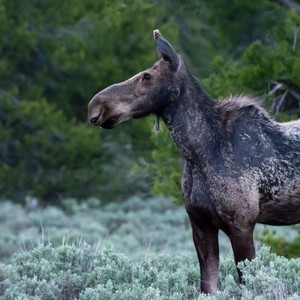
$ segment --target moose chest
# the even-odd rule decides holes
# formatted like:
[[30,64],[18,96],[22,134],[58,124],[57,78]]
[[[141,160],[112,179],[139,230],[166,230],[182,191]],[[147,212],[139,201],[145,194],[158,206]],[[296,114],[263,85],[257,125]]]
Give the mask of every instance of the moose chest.
[[210,219],[217,227],[222,229],[229,224],[241,225],[250,222],[254,222],[259,213],[259,198],[260,200],[259,190],[250,173],[237,176],[233,175],[230,176],[213,169],[208,170],[204,172],[191,162],[187,161],[185,167],[182,182],[182,187],[187,211],[191,217],[193,214],[197,219],[206,218]]

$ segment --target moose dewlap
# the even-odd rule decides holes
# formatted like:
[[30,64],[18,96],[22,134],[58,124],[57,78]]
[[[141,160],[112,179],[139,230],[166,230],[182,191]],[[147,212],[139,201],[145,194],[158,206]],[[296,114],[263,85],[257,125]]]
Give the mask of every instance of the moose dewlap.
[[[191,74],[181,58],[158,30],[153,30],[160,58],[151,68],[141,72],[124,82],[112,85],[95,95],[88,105],[88,117],[91,123],[108,129],[113,128],[120,123],[127,120],[153,114],[164,121],[169,129],[171,136],[185,159],[185,164],[182,185],[186,208],[191,222],[194,243],[199,260],[201,273],[201,290],[206,293],[215,293],[217,289],[217,279],[219,264],[218,230],[224,231],[231,241],[236,263],[245,259],[253,259],[255,255],[253,232],[256,223],[279,225],[286,225],[300,223],[300,120],[286,123],[279,123],[272,120],[255,99],[246,96],[234,97],[228,100],[219,102],[214,100],[203,91],[198,82]],[[242,273],[238,270],[240,282],[242,282]]]

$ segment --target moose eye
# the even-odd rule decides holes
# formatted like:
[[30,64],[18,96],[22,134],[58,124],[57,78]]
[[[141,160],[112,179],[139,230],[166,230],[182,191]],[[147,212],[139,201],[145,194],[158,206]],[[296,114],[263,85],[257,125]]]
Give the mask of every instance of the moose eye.
[[143,80],[150,80],[151,79],[151,75],[147,73],[144,73],[143,78]]

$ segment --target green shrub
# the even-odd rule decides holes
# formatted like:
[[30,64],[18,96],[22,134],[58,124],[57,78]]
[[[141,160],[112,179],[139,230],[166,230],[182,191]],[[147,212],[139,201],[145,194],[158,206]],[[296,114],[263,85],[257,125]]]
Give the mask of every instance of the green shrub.
[[[266,248],[259,249],[256,260],[239,265],[244,270],[245,285],[241,286],[237,284],[237,274],[228,239],[220,234],[221,262],[218,283],[219,291],[216,296],[210,298],[199,293],[199,267],[195,250],[193,245],[190,225],[184,208],[173,205],[169,200],[157,198],[142,200],[138,198],[132,198],[120,203],[113,203],[102,206],[100,200],[92,198],[82,202],[70,198],[63,200],[63,208],[53,207],[41,208],[37,206],[23,206],[6,201],[0,202],[0,294],[0,300],[9,299],[82,299],[202,299],[298,299],[300,288],[300,259],[288,259],[273,254]],[[285,236],[290,235],[285,227]]]
[[291,239],[287,239],[286,235],[284,234],[278,234],[275,229],[271,230],[268,228],[262,231],[263,232],[259,235],[258,235],[256,239],[262,243],[269,246],[270,247],[272,252],[274,252],[278,255],[280,255],[284,256],[288,258],[296,258],[300,257],[300,226],[296,225],[295,227],[294,225],[295,231],[299,233],[298,234],[297,236]]
[[[41,208],[37,206],[31,207],[26,207],[6,201],[0,202],[0,261],[10,261],[13,254],[23,249],[29,250],[41,243],[46,244],[50,243],[55,247],[65,243],[76,243],[80,241],[84,241],[92,245],[109,246],[113,244],[116,249],[135,259],[139,258],[147,253],[171,253],[175,255],[181,253],[190,253],[196,258],[191,236],[191,230],[186,212],[183,207],[176,207],[166,199],[158,198],[143,200],[135,197],[127,200],[122,203],[114,203],[100,206],[100,200],[92,198],[82,202],[69,198],[62,201],[63,208],[53,207]],[[225,254],[228,248],[227,241],[222,239],[220,243]]]
[[22,101],[18,102],[13,98],[6,95],[0,94],[0,109],[1,113],[0,124],[0,137],[1,141],[0,150],[0,192],[3,197],[24,201],[26,196],[39,198],[45,201],[54,201],[70,195],[81,199],[94,194],[101,194],[103,178],[101,170],[102,159],[101,154],[101,144],[98,133],[91,128],[72,119],[67,118],[62,112],[56,110],[45,101],[33,102]]
[[209,299],[241,299],[245,300],[256,299],[297,299],[300,295],[300,259],[288,259],[271,254],[268,248],[262,248],[258,253],[257,258],[252,261],[240,263],[240,267],[243,272],[245,284],[240,286],[234,278],[232,273],[227,273],[229,268],[235,271],[232,257],[221,262],[221,273],[219,277],[219,290],[216,296],[205,296],[198,292],[199,274],[198,267],[190,256],[182,255],[178,256],[158,255],[134,261],[123,255],[107,249],[100,250],[84,243],[63,245],[56,248],[50,245],[39,246],[28,252],[20,253],[9,267],[5,266],[0,282],[2,289],[2,296],[6,299],[69,299],[91,300],[102,299]]

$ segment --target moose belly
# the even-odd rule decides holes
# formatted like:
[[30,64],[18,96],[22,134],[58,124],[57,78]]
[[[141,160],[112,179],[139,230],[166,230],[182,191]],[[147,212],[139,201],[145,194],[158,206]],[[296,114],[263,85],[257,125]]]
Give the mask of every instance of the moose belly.
[[300,223],[300,185],[296,186],[295,185],[289,189],[288,188],[272,198],[268,200],[262,199],[260,207],[260,213],[257,221],[260,223],[272,225],[290,225]]

